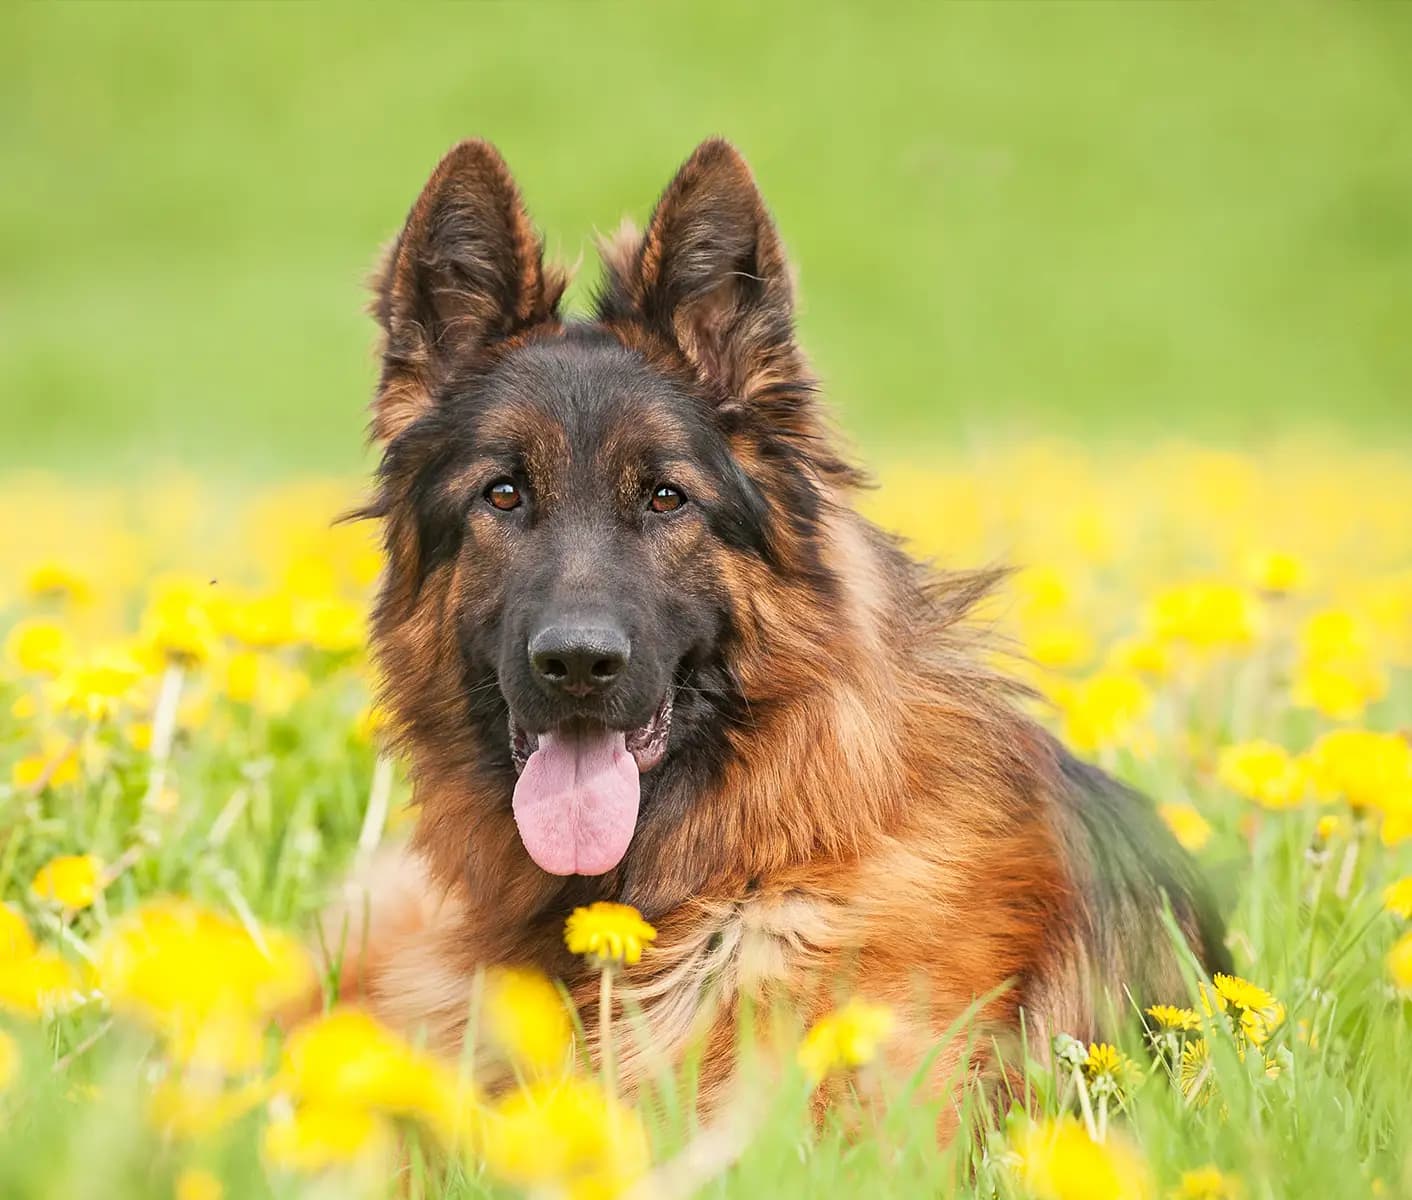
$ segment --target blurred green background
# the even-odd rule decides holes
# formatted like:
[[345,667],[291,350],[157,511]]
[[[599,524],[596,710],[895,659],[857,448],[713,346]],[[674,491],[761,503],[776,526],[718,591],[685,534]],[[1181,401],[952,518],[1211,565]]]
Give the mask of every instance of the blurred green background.
[[1408,4],[1037,3],[890,5],[485,4],[429,7],[23,5],[0,18],[0,470],[39,465],[107,474],[169,459],[227,474],[359,469],[372,365],[361,280],[439,156],[458,137],[481,134],[502,146],[556,252],[584,262],[573,294],[581,301],[596,271],[590,234],[646,212],[678,162],[708,133],[731,136],[751,159],[801,271],[804,335],[852,434],[870,453],[927,441],[1052,432],[1144,437],[1177,431],[1251,446],[1296,422],[1400,441],[1412,430],[1412,12]]

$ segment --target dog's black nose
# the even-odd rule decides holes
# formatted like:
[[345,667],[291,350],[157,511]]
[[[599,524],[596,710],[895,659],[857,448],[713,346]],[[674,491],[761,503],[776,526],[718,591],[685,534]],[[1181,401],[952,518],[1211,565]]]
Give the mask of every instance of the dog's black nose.
[[581,697],[606,690],[618,679],[629,661],[630,643],[625,631],[608,625],[554,625],[542,629],[530,638],[528,649],[530,662],[537,679],[550,689]]

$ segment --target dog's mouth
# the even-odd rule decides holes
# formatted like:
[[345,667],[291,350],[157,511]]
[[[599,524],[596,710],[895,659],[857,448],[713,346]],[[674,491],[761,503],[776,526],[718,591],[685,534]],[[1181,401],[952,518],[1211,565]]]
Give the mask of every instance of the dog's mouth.
[[[651,717],[644,725],[624,732],[625,748],[635,761],[640,773],[647,773],[657,766],[665,755],[673,710],[673,696],[670,688]],[[509,721],[510,750],[516,774],[522,773],[531,756],[539,747],[540,735],[527,730],[512,714]],[[573,727],[565,726],[563,731],[573,732],[594,729],[592,723],[582,721]]]
[[599,723],[579,720],[535,734],[510,717],[510,750],[519,776],[514,790],[513,812],[525,849],[540,868],[555,875],[600,875],[615,868],[625,855],[635,829],[640,797],[640,775],[654,768],[665,754],[672,716],[672,693],[668,691],[647,724],[623,732]]

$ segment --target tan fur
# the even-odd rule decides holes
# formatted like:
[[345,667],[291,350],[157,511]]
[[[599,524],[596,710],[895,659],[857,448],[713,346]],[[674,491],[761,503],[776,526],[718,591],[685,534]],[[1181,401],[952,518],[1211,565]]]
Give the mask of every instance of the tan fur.
[[[1011,703],[1020,689],[989,669],[985,633],[966,617],[997,579],[995,573],[931,575],[853,511],[861,476],[839,452],[792,331],[792,287],[780,243],[742,158],[724,142],[706,142],[680,171],[641,235],[629,227],[607,246],[598,327],[658,373],[716,405],[736,459],[769,505],[770,555],[742,553],[685,524],[661,538],[672,578],[706,571],[732,598],[731,664],[746,715],[728,728],[722,766],[669,821],[644,815],[624,863],[601,878],[568,882],[540,871],[524,851],[510,811],[505,776],[469,733],[457,625],[493,601],[507,546],[488,526],[477,547],[427,571],[420,560],[412,473],[388,469],[374,513],[384,518],[389,569],[375,620],[378,660],[421,812],[407,857],[363,886],[374,913],[366,928],[356,921],[361,898],[324,922],[350,925],[344,986],[388,1021],[425,1032],[449,1054],[459,1047],[476,970],[494,963],[532,964],[566,981],[596,1043],[596,974],[564,950],[561,924],[578,897],[629,897],[659,928],[658,943],[620,981],[617,1056],[628,1088],[702,1043],[707,1101],[726,1087],[742,1002],[766,1014],[781,1006],[802,1026],[851,993],[893,1005],[900,1023],[889,1052],[898,1068],[917,1063],[949,1028],[965,1026],[934,1060],[932,1086],[952,1093],[1013,1068],[1022,1029],[1041,1054],[1054,1031],[1094,1036],[1101,1016],[1092,980],[1175,979],[1170,965],[1143,976],[1163,901],[1143,869],[1113,886],[1094,865],[1080,784],[1056,743]],[[503,248],[495,270],[430,314],[461,338],[457,353],[483,363],[540,339],[563,339],[557,296],[503,161],[478,142],[448,155],[415,207],[384,278],[379,313],[393,340],[376,409],[385,438],[433,400],[419,373],[448,349],[409,319],[417,271],[446,272],[427,239],[459,214],[480,213],[466,243]],[[602,454],[607,465],[638,436],[681,452],[670,420],[614,431]],[[508,407],[500,417],[530,425],[520,438],[548,460],[565,451],[528,408]],[[1198,944],[1195,906],[1175,895],[1179,921]],[[509,316],[491,310],[494,296],[514,295]]]

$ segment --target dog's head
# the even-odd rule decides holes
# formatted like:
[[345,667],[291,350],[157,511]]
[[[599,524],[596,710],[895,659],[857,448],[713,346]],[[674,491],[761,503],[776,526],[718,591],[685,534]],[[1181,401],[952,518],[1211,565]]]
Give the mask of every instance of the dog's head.
[[383,450],[381,500],[373,507],[387,522],[388,567],[375,635],[395,714],[413,748],[457,769],[498,778],[531,858],[548,873],[598,875],[614,869],[626,852],[643,805],[651,805],[664,777],[694,778],[719,767],[745,698],[732,659],[740,608],[761,571],[804,579],[821,570],[812,541],[830,483],[850,479],[848,468],[824,450],[806,367],[794,341],[791,279],[779,240],[744,160],[724,141],[700,146],[663,194],[646,229],[605,249],[606,275],[591,322],[566,323],[558,312],[564,277],[549,266],[505,163],[486,142],[462,142],[442,161],[423,191],[377,280],[375,311],[386,337],[372,429]]

